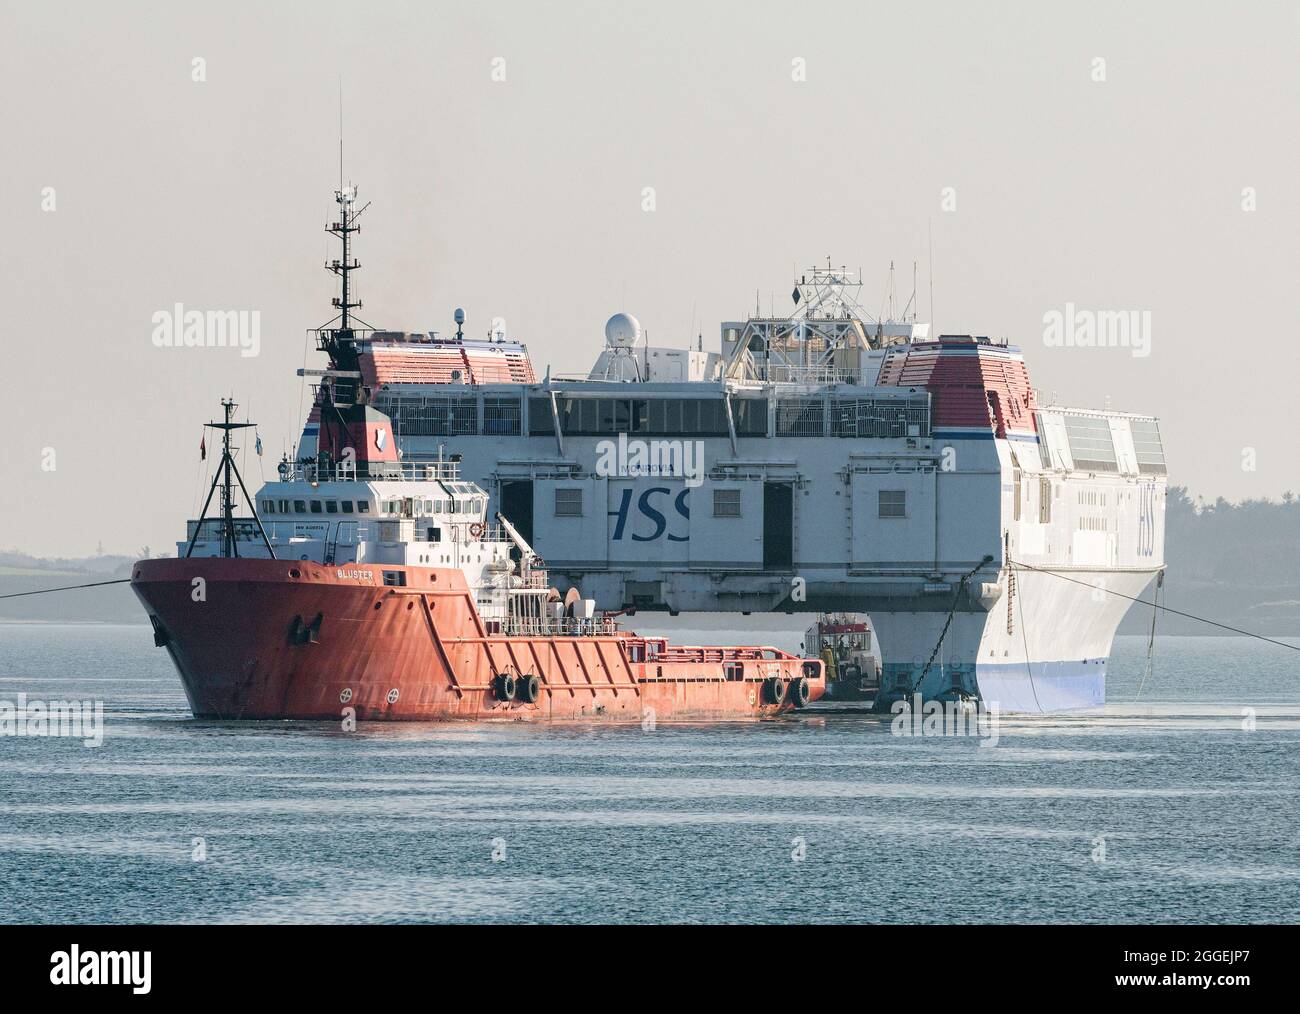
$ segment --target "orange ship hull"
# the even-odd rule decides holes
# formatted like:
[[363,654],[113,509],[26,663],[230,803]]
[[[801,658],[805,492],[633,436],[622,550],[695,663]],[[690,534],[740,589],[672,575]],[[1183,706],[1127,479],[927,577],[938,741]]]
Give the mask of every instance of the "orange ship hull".
[[[179,672],[194,716],[215,719],[398,720],[485,720],[722,721],[770,718],[823,696],[823,663],[768,648],[685,647],[619,632],[610,634],[511,636],[489,631],[460,570],[351,564],[334,568],[309,562],[238,558],[142,560],[133,567],[132,587],[152,618],[156,642],[167,649]],[[534,700],[526,699],[529,676],[537,677]],[[503,700],[505,676],[519,687]],[[397,572],[406,585],[384,584]]]

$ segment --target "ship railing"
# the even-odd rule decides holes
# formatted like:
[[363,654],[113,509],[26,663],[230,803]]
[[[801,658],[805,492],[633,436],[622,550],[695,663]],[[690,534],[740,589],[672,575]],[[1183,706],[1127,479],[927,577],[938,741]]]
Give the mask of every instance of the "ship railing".
[[[263,521],[262,529],[273,544],[297,541],[330,541],[340,544],[352,544],[373,539],[370,523],[346,522],[317,522],[297,521],[273,522]],[[208,518],[201,523],[192,519],[187,522],[186,541],[194,539],[196,531],[201,531],[196,541],[200,543],[221,541],[225,533],[225,521],[220,518]],[[261,538],[256,521],[246,517],[233,518],[236,542],[260,542]],[[349,530],[341,530],[345,524]]]
[[590,619],[575,617],[516,617],[506,619],[503,624],[505,633],[509,636],[538,637],[577,637],[610,636],[620,631],[617,622],[607,617],[595,617]]
[[[452,552],[458,541],[463,548],[475,543],[509,544],[510,540],[500,525],[487,526],[480,539],[462,540],[460,531],[436,525],[412,525],[404,538],[396,519],[388,520],[379,519],[368,521],[333,520],[329,521],[263,521],[262,529],[276,550],[296,544],[317,543],[323,561],[332,563],[342,550],[352,551],[363,543],[410,543],[435,546]],[[203,523],[196,539],[200,526],[197,520],[188,520],[185,542],[204,546],[223,543],[226,523],[220,518],[208,518]],[[236,543],[256,547],[263,540],[255,521],[248,517],[233,518]],[[548,588],[545,571],[528,575],[519,588],[543,590]],[[429,539],[428,527],[441,527],[440,538]]]
[[283,481],[329,482],[350,481],[460,481],[459,461],[444,460],[424,462],[370,462],[359,465],[340,462],[301,461],[282,465],[280,475]]
[[669,645],[659,653],[657,661],[700,663],[731,661],[769,661],[788,660],[798,657],[777,648],[766,646],[741,647],[686,646],[678,645]]
[[338,328],[325,327],[309,329],[307,333],[315,338],[317,350],[328,351],[331,341],[343,339],[355,341],[364,341],[375,333],[374,329],[364,328],[351,328],[346,331]]
[[769,364],[767,368],[767,380],[776,383],[791,383],[815,386],[833,384],[860,384],[862,377],[862,371],[830,366],[793,366],[781,364]]

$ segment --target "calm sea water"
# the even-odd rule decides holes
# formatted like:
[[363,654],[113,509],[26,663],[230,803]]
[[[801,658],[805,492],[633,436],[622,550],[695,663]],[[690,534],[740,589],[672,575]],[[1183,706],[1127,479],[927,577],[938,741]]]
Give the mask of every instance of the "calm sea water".
[[[0,700],[101,698],[107,711],[105,743],[93,750],[72,739],[0,738],[0,922],[340,922],[449,921],[1175,922],[1295,921],[1300,898],[1300,654],[1251,640],[1213,637],[1158,639],[1154,674],[1138,697],[1146,640],[1118,639],[1105,710],[1066,717],[1003,720],[999,745],[981,748],[975,738],[897,738],[888,720],[860,714],[812,715],[753,725],[633,728],[526,725],[363,725],[354,734],[320,723],[201,723],[190,718],[178,679],[146,626],[0,625]],[[1242,708],[1254,708],[1256,728],[1244,730]]]

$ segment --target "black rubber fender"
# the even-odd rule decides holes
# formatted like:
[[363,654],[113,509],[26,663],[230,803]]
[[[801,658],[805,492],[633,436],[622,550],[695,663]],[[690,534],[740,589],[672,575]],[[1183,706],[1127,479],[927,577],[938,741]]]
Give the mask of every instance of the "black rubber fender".
[[791,682],[789,690],[789,699],[795,708],[802,708],[809,704],[811,699],[811,686],[806,677],[799,677]]
[[506,673],[499,673],[494,677],[492,682],[494,694],[497,700],[504,702],[511,700],[515,696],[516,688],[516,681],[513,675]]
[[768,677],[764,682],[763,689],[765,699],[770,703],[779,705],[783,702],[785,695],[785,686],[779,676]]
[[516,698],[523,703],[532,704],[537,702],[541,693],[541,682],[538,676],[530,674],[521,676],[516,682]]

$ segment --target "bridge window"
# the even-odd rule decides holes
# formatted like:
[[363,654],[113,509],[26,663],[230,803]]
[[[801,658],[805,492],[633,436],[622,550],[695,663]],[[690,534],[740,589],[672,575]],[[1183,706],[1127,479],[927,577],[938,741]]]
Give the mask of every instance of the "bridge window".
[[1129,423],[1140,474],[1166,474],[1165,460],[1157,420],[1146,420],[1132,419]]
[[741,491],[737,489],[714,489],[713,494],[713,517],[741,517]]
[[1066,414],[1064,418],[1067,436],[1075,469],[1097,472],[1118,472],[1117,460],[1108,419],[1104,417]]
[[339,501],[342,513],[347,514],[352,514],[354,510],[354,505],[352,501],[348,500]]
[[911,436],[929,436],[929,414],[926,402],[920,399],[877,399],[835,400],[832,404],[832,429],[835,436],[857,438],[863,437],[892,438]]
[[306,513],[307,509],[305,500],[294,500],[294,512],[298,514]]
[[767,400],[759,398],[738,398],[732,397],[731,402],[732,415],[737,436],[767,436]]
[[776,412],[776,432],[777,436],[820,437],[824,435],[823,401],[819,398],[811,399],[782,399],[777,401]]
[[312,500],[310,503],[310,512],[314,514],[318,514],[322,513],[322,503],[318,500]]
[[906,518],[906,490],[879,490],[878,495],[878,517],[883,518]]
[[504,397],[486,397],[484,401],[484,412],[483,431],[485,435],[519,435],[521,431],[521,422],[522,412],[520,399]]
[[435,397],[390,399],[382,402],[379,406],[393,418],[395,431],[402,436],[458,435],[475,435],[478,428],[476,399],[471,396],[437,396]]
[[553,435],[554,429],[552,407],[549,397],[535,397],[529,399],[528,411],[529,421],[529,434],[533,436],[546,435]]
[[333,500],[327,500],[325,503],[325,507],[326,513],[333,514],[338,513],[338,508],[337,501]]
[[555,517],[579,517],[583,515],[582,488],[555,488]]
[[[728,432],[726,409],[721,398],[671,398],[633,399],[558,397],[557,401],[562,431],[565,435],[611,436],[623,433],[653,436],[726,436]],[[530,398],[529,415],[529,432],[533,435],[547,435],[553,432],[549,399]],[[745,426],[737,425],[738,430],[751,435],[766,433],[766,402],[753,410],[752,417],[747,413]]]
[[359,501],[357,504],[358,513],[369,513],[370,509],[370,504],[366,501]]

